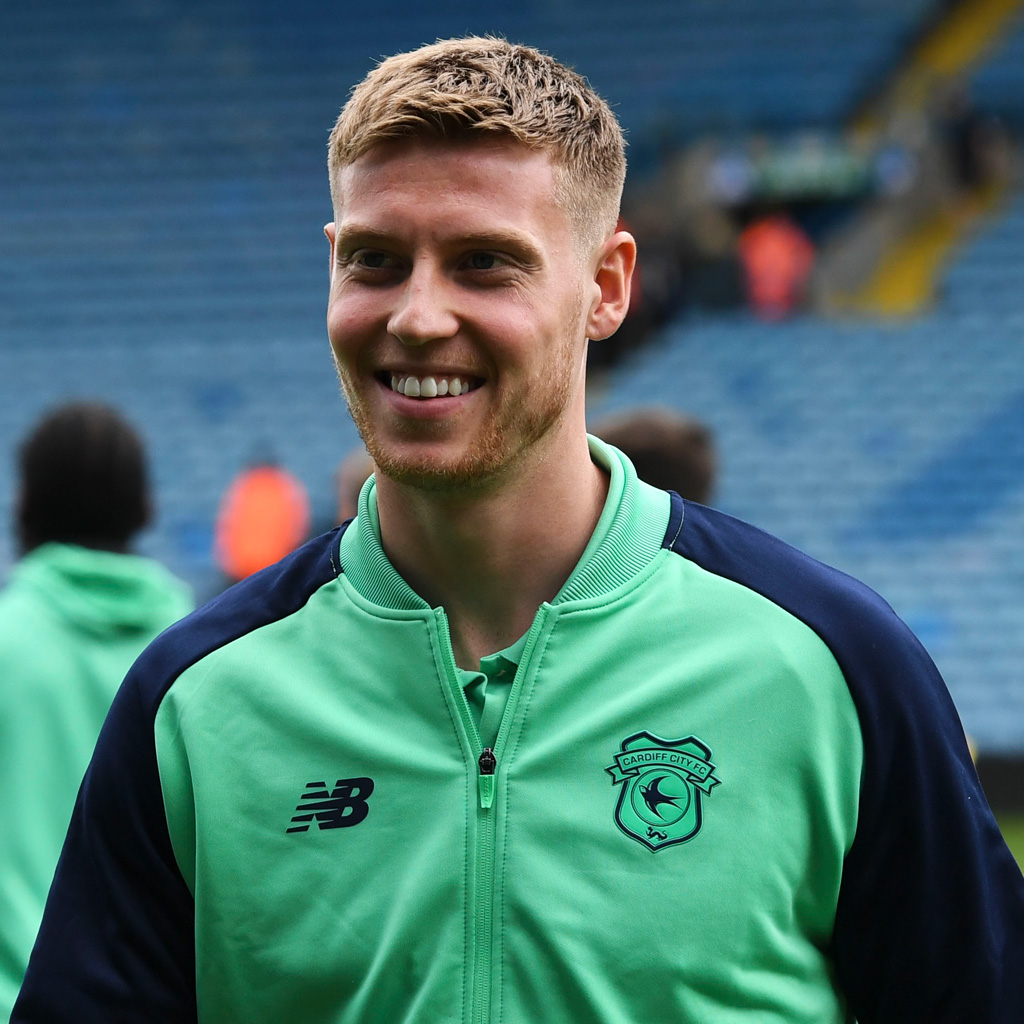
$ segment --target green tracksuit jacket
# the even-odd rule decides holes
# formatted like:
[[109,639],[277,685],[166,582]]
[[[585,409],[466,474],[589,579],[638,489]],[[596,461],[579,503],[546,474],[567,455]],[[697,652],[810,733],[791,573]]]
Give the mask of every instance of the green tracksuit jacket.
[[103,722],[121,679],[137,656],[159,632],[192,609],[186,587],[155,562],[141,558],[52,543],[36,548],[16,565],[0,598],[0,921],[0,1020],[7,1020],[22,980],[79,787]]
[[984,801],[949,697],[926,654],[880,598],[749,526],[641,484],[622,455],[593,441],[593,457],[611,471],[611,491],[595,538],[558,596],[537,610],[493,749],[483,749],[456,672],[445,613],[426,605],[391,568],[379,543],[372,483],[365,488],[357,521],[237,587],[165,634],[135,666],[108,719],[79,802],[14,1021],[366,1024],[833,1024],[858,1018],[864,1024],[1019,1024],[1024,998],[1024,884]]

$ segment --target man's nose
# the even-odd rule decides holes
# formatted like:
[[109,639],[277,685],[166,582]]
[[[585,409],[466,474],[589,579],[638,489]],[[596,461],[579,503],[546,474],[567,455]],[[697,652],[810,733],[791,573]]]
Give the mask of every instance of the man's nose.
[[422,345],[434,340],[451,338],[458,331],[458,320],[452,308],[450,290],[443,274],[426,265],[414,265],[405,283],[388,323],[388,331],[404,345],[413,346]]

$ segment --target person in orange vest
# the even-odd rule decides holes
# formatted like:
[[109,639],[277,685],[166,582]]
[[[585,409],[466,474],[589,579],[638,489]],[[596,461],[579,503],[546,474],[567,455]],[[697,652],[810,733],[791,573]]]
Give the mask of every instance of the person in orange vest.
[[263,462],[249,466],[240,473],[225,492],[217,516],[215,532],[215,557],[220,568],[233,583],[272,564],[291,552],[307,538],[310,526],[310,508],[307,494],[302,484],[282,467],[271,462]]
[[772,320],[782,319],[795,309],[803,300],[815,259],[814,246],[803,231],[788,217],[780,212],[753,221],[742,233],[738,242],[739,256],[745,272],[748,299],[752,309],[762,318]]

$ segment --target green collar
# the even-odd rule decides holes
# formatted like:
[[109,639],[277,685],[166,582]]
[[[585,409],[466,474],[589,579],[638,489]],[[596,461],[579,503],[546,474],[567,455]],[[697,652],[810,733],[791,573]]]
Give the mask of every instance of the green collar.
[[[588,436],[592,460],[610,473],[609,492],[595,531],[574,570],[551,603],[556,605],[597,598],[624,584],[646,567],[661,547],[669,517],[668,494],[640,482],[631,463],[620,451],[592,436]],[[342,570],[353,587],[370,603],[393,610],[427,610],[430,606],[419,597],[391,565],[382,549],[374,479],[371,475],[360,494],[358,515],[342,537],[340,551]]]

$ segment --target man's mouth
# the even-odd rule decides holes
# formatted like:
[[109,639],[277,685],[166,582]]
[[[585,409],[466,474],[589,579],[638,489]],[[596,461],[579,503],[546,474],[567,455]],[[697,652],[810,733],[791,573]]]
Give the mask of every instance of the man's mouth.
[[384,379],[390,384],[391,390],[407,397],[426,399],[448,396],[456,397],[476,389],[483,383],[482,379],[465,376],[419,376],[403,374],[399,375],[391,374]]

